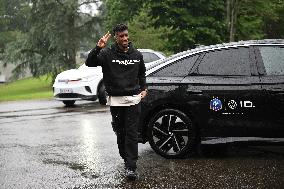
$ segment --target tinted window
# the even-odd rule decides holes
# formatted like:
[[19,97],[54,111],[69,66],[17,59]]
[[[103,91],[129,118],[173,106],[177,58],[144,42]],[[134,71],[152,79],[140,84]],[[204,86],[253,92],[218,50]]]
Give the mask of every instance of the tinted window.
[[159,59],[159,58],[156,54],[147,52],[142,52],[143,58],[145,63],[148,63]]
[[266,71],[267,75],[284,75],[284,48],[278,47],[260,47],[260,51],[261,55]]
[[168,77],[183,76],[187,76],[190,70],[195,62],[199,56],[200,55],[194,55],[196,56],[187,57],[172,63],[169,65],[165,67],[164,67],[157,71],[152,74],[151,75],[151,76],[158,77]]
[[213,51],[209,52],[206,53],[200,64],[195,72],[196,74],[207,75],[251,75],[249,57],[249,48],[241,47],[237,48],[234,48],[218,50]]

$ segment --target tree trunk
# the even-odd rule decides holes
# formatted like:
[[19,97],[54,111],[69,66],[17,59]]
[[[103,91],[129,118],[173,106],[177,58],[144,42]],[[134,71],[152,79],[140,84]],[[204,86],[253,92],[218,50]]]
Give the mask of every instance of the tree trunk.
[[227,6],[226,4],[227,10],[227,21],[229,36],[229,41],[231,42],[235,41],[235,37],[237,28],[236,29],[237,23],[237,18],[239,10],[239,0],[227,0]]
[[231,19],[230,14],[231,0],[226,0],[226,10],[227,18],[226,16],[227,28],[228,33],[230,30],[230,25],[231,21],[230,17]]
[[67,14],[67,21],[68,19],[67,25],[68,31],[69,31],[67,36],[68,36],[66,40],[68,41],[67,44],[68,44],[67,57],[67,62],[65,62],[69,65],[68,67],[72,69],[76,68],[76,54],[78,43],[76,39],[76,32],[74,12],[76,12],[76,10],[74,10],[70,9],[73,10],[68,13],[70,14]]

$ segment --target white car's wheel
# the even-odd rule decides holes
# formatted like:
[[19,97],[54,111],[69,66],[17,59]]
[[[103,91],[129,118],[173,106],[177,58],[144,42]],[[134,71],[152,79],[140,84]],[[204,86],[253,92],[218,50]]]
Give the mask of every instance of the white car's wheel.
[[105,85],[102,83],[98,91],[98,95],[99,103],[102,105],[106,105],[107,101],[107,94],[105,90]]

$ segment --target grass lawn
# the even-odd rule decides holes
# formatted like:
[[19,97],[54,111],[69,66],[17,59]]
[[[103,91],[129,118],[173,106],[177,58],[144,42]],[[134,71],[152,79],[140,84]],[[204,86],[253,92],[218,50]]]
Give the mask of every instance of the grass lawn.
[[28,78],[20,80],[6,84],[1,84],[0,87],[0,101],[12,101],[19,100],[38,99],[45,99],[52,98],[53,96],[52,87],[50,83],[51,83],[51,78],[47,79],[46,80],[46,76],[43,76],[39,78]]

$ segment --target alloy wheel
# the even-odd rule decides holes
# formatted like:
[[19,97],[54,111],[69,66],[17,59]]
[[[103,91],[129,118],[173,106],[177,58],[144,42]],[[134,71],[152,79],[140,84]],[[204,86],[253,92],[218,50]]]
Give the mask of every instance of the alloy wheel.
[[150,123],[150,137],[149,141],[151,146],[156,152],[165,157],[179,157],[187,153],[193,143],[195,136],[192,123],[188,116],[178,110],[165,110],[158,113]]

